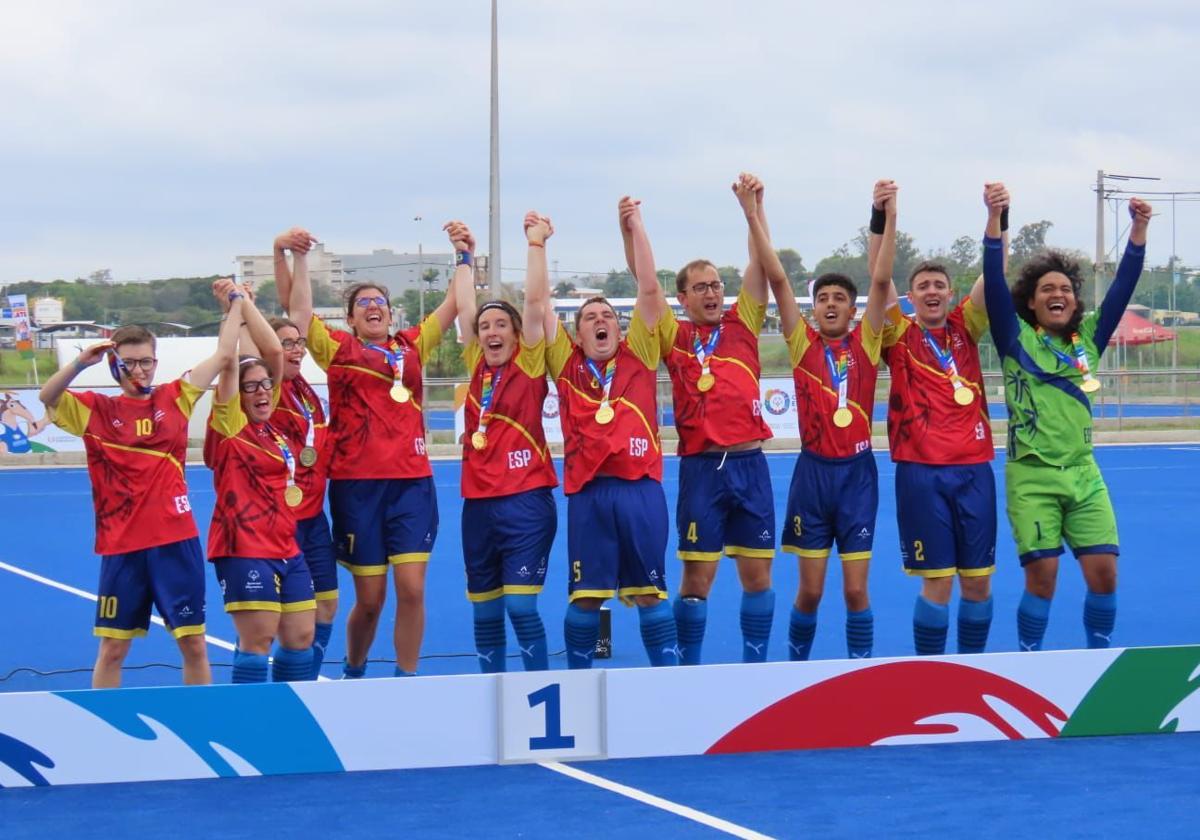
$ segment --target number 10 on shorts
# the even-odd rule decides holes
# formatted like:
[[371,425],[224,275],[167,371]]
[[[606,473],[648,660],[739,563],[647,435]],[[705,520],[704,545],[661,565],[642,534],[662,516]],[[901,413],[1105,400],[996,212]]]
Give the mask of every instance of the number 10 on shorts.
[[578,672],[559,672],[507,673],[500,675],[500,712],[499,753],[501,762],[537,761],[602,757],[604,753],[603,734],[603,671],[582,671]]

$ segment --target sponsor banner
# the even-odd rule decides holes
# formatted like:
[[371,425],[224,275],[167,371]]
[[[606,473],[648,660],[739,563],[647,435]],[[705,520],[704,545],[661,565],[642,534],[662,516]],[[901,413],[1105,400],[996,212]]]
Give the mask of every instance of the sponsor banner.
[[[0,694],[0,787],[492,764],[500,761],[708,754],[813,748],[1200,731],[1200,646],[888,659],[549,672],[321,682]],[[647,726],[647,697],[655,709],[669,709]],[[365,708],[391,710],[388,716],[357,714]]]
[[764,378],[760,382],[762,416],[774,436],[778,438],[799,438],[799,422],[796,403],[794,381],[790,378]]
[[8,296],[9,306],[5,313],[11,323],[14,327],[16,348],[23,359],[34,359],[32,333],[30,327],[27,299],[26,294]]

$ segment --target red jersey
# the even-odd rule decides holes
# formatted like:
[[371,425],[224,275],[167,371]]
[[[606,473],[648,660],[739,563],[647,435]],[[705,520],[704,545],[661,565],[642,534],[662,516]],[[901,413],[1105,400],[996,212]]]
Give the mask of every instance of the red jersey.
[[[294,379],[282,381],[279,401],[270,419],[271,426],[285,434],[297,460],[295,482],[304,493],[303,502],[292,511],[298,521],[318,515],[323,508],[331,451],[327,420],[320,398],[303,377],[298,375]],[[300,463],[300,454],[306,446],[312,446],[317,454],[317,460],[310,468]]]
[[154,388],[146,400],[121,395],[113,397],[88,391],[66,391],[48,414],[61,429],[84,438],[95,511],[95,551],[101,555],[121,554],[168,544],[197,536],[184,475],[188,421],[196,403],[204,392],[182,378]]
[[[582,350],[559,328],[553,343],[547,348],[547,365],[557,385],[565,455],[564,490],[567,495],[577,492],[598,474],[633,480],[649,477],[662,482],[662,454],[657,425],[657,369],[660,358],[658,337],[645,324],[635,310],[627,334],[619,344],[610,392],[610,406],[615,415],[606,425],[596,421],[596,414],[601,405],[603,387],[591,371]],[[668,310],[658,325],[659,330],[673,315]]]
[[[463,444],[462,494],[464,498],[486,498],[510,495],[537,488],[557,486],[557,479],[542,425],[542,409],[548,390],[546,375],[546,353],[544,340],[531,347],[520,344],[513,358],[498,369],[492,370],[484,362],[482,349],[476,339],[463,348],[463,358],[472,375],[464,408],[466,434]],[[482,450],[475,449],[470,439],[478,429],[484,392],[483,383],[485,374],[490,374],[490,400],[485,437],[487,446]]]
[[[871,448],[871,422],[880,357],[882,333],[875,333],[865,319],[845,337],[837,341],[827,341],[803,319],[791,335],[786,337],[793,370],[802,447],[821,457],[832,459],[848,458]],[[838,390],[830,363],[838,370],[844,358],[847,398],[846,406],[852,418],[848,426],[838,427],[833,417],[839,406]]]
[[[735,304],[726,311],[717,326],[698,326],[689,321],[677,322],[673,315],[660,331],[661,351],[672,382],[675,423],[679,437],[677,453],[682,456],[702,452],[713,446],[724,447],[770,439],[773,435],[761,416],[760,366],[758,339],[764,321],[766,305],[753,300],[743,288]],[[714,378],[711,389],[702,392],[697,385],[703,370],[696,351],[697,340],[708,361],[710,375]]]
[[[950,314],[944,327],[927,331],[947,361],[944,366],[920,326],[894,308],[887,313],[893,327],[888,329],[884,341],[883,357],[890,367],[892,379],[888,413],[888,430],[892,460],[929,464],[976,464],[993,460],[994,451],[986,398],[983,390],[978,340],[988,329],[987,313],[966,298]],[[956,403],[953,376],[945,369],[949,362],[945,355],[948,349],[962,384],[974,397],[968,405]]]
[[[442,332],[437,318],[431,314],[418,326],[398,332],[378,351],[348,332],[330,329],[314,315],[308,330],[308,349],[317,363],[328,375],[332,446],[328,477],[335,479],[424,478],[432,474],[426,451],[422,405],[422,365],[441,339]],[[410,397],[402,403],[391,398],[395,372],[386,352],[394,352],[403,368],[401,381]]]
[[[283,453],[275,436],[284,434],[269,423],[251,423],[242,409],[239,395],[235,395],[228,403],[214,401],[204,446],[205,463],[213,470],[216,500],[208,537],[208,558],[239,557],[270,559],[290,558],[300,553],[295,540],[296,518],[293,508],[286,504],[284,496],[289,474]],[[277,401],[280,393],[277,389],[272,398]],[[299,452],[292,450],[293,460]]]

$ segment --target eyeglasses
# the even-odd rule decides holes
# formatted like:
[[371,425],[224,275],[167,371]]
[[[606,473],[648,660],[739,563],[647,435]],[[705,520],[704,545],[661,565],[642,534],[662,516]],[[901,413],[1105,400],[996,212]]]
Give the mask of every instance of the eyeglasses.
[[284,351],[290,351],[297,347],[301,349],[305,349],[307,345],[307,340],[304,338],[299,338],[295,339],[285,339],[281,340],[281,344]]
[[153,369],[157,362],[157,358],[148,357],[139,359],[127,359],[123,358],[119,360],[121,365],[127,370],[131,370],[139,367],[144,371],[149,371]]
[[382,296],[364,296],[355,299],[355,305],[360,308],[365,308],[372,304],[382,307],[388,307],[388,299]]
[[702,295],[710,291],[715,292],[720,292],[723,287],[723,281],[719,280],[706,283],[700,283],[691,287],[690,291]]
[[240,389],[243,394],[252,394],[260,390],[269,392],[273,390],[274,384],[271,378],[254,381],[245,381],[240,383]]

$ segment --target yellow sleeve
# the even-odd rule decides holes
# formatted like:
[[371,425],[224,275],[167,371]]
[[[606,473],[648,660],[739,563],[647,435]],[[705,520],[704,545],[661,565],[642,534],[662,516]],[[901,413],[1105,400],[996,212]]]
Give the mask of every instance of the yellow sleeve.
[[234,437],[247,425],[248,421],[241,407],[240,400],[240,395],[236,394],[227,402],[220,402],[214,398],[209,424],[215,431],[227,438]]
[[322,370],[327,370],[341,344],[333,336],[323,320],[313,315],[310,322],[307,335],[307,348],[313,359]]
[[561,324],[556,329],[556,334],[553,342],[546,347],[546,363],[552,376],[556,378],[560,375],[574,349],[574,345]]
[[477,339],[474,338],[463,345],[461,354],[467,373],[468,377],[472,375],[482,358],[482,349]]
[[974,341],[978,342],[988,330],[989,321],[986,309],[976,306],[971,298],[967,297],[964,302],[963,306],[964,322],[969,333]]
[[436,314],[430,314],[422,321],[415,345],[423,367],[431,352],[441,343],[443,332]]
[[864,317],[860,323],[862,345],[870,361],[877,365],[880,360],[882,348],[882,336],[887,327],[877,333],[872,327],[868,319]]
[[896,345],[910,326],[912,322],[904,316],[899,304],[894,304],[885,311],[885,321],[882,336],[882,347],[886,348]]
[[791,335],[785,337],[789,352],[791,367],[796,369],[811,343],[809,338],[807,324],[802,315]]
[[56,406],[47,408],[47,414],[54,423],[66,432],[78,436],[83,436],[90,419],[91,410],[70,391],[65,391],[60,397]]
[[[540,379],[546,377],[546,347],[544,339],[531,346],[526,346],[522,340],[519,344],[516,357],[516,364],[526,375],[533,379]],[[563,331],[559,328],[559,332]]]
[[737,311],[740,321],[756,335],[760,335],[765,321],[766,301],[760,303],[751,298],[744,286],[739,292],[737,300]]
[[667,304],[665,313],[660,319],[656,328],[659,338],[660,358],[668,355],[674,345],[678,331],[678,323],[673,310]]
[[662,353],[663,340],[656,338],[656,333],[662,334],[668,326],[672,328],[672,336],[678,325],[674,315],[668,307],[653,329],[644,322],[638,310],[635,308],[625,340],[628,347],[650,371],[657,369]]
[[203,395],[206,392],[192,384],[186,377],[179,379],[180,385],[180,392],[175,401],[176,404],[185,417],[190,418],[192,414],[196,404]]

